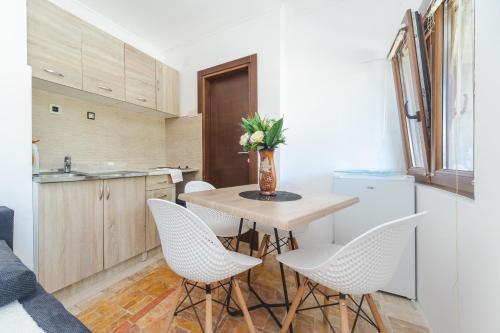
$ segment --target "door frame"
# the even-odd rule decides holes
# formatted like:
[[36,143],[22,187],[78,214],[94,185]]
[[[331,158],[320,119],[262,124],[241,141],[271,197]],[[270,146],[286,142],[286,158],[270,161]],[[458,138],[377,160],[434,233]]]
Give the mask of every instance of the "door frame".
[[[249,114],[252,115],[258,112],[257,93],[257,53],[241,58],[212,67],[198,71],[198,113],[202,113],[202,141],[203,163],[203,180],[207,181],[210,168],[208,154],[209,139],[211,135],[209,126],[210,108],[209,90],[210,88],[210,79],[217,76],[226,74],[235,71],[239,71],[246,68],[248,72],[249,88]],[[257,183],[257,153],[249,153],[250,162],[249,167],[250,172],[249,179],[250,184]]]

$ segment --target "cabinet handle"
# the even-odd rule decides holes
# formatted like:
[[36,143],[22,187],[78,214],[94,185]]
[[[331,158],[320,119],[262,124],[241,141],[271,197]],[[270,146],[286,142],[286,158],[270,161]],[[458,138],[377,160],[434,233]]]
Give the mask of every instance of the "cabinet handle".
[[65,77],[64,76],[62,73],[55,71],[51,69],[44,69],[45,72],[55,76],[61,77]]
[[164,199],[168,200],[169,198],[169,196],[168,195],[164,195],[164,196],[159,197],[159,199]]
[[109,91],[107,92],[111,92],[114,91],[110,88],[106,86],[99,85],[96,87],[102,90]]
[[141,97],[136,99],[141,102],[146,102],[147,100],[148,99],[144,98]]
[[102,200],[104,195],[104,189],[102,183],[99,187],[99,192],[100,192],[99,196],[99,200]]
[[110,196],[110,189],[109,184],[106,184],[106,189],[107,193],[106,200],[109,200]]

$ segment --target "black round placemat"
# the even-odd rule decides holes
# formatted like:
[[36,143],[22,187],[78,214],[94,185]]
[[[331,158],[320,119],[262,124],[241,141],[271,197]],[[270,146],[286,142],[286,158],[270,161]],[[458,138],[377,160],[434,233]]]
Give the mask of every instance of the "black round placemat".
[[282,202],[291,201],[295,201],[300,199],[303,197],[300,195],[295,193],[283,191],[276,191],[275,195],[269,196],[261,195],[259,190],[255,190],[253,191],[246,191],[239,193],[240,196],[247,199],[263,201]]

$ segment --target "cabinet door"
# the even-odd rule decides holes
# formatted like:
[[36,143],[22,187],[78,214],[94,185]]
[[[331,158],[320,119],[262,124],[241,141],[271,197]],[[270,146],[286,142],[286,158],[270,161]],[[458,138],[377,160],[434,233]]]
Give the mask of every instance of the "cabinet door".
[[82,22],[76,17],[62,10],[58,7],[45,0],[30,0],[28,3],[28,62],[32,67],[32,76],[78,89],[82,89],[81,26]]
[[118,39],[115,38],[90,25],[85,25],[82,29],[82,52],[83,90],[123,101],[125,100],[125,83],[124,60],[124,43]]
[[103,198],[102,194],[103,186],[103,181],[78,181],[76,182],[69,182],[42,184],[39,186],[38,199],[38,277],[40,282],[48,292],[53,292],[98,272],[103,269]]
[[157,110],[178,116],[179,114],[179,76],[176,70],[156,60],[156,89],[157,87],[156,97]]
[[[160,245],[161,245],[159,236],[154,218],[149,209],[147,207],[146,228],[146,249],[150,250]],[[166,188],[148,191],[147,190],[146,199],[156,198],[170,201],[175,202],[175,198],[176,190],[175,185],[171,185],[170,187]]]
[[105,191],[104,200],[104,268],[108,268],[126,260],[145,251],[145,220],[146,216],[145,197],[145,177],[135,177],[106,180],[104,182]]
[[126,95],[126,101],[138,105],[154,109],[156,109],[156,63],[155,59],[136,49],[126,44],[125,45],[125,73]]

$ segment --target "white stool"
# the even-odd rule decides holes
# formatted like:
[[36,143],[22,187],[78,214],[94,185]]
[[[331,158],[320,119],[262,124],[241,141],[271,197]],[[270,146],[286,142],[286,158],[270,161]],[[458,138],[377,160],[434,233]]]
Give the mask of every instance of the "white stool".
[[[381,332],[385,332],[385,328],[371,294],[386,286],[392,278],[411,234],[426,213],[424,212],[380,225],[359,236],[344,246],[334,245],[328,245],[291,251],[278,256],[276,259],[304,276],[281,329],[281,333],[286,332],[291,323],[299,304],[303,303],[302,297],[307,284],[311,290],[310,295],[319,284],[339,292],[339,301],[341,320],[341,333],[350,333],[347,310],[346,295],[363,295],[359,304],[355,303],[358,307],[353,328],[360,316],[372,324]],[[365,299],[367,300],[375,322],[361,314],[361,307]],[[309,279],[317,283],[313,287],[308,283]],[[329,324],[333,328],[325,314],[323,313]]]
[[[222,286],[221,281],[231,277],[234,286],[238,304],[250,331],[256,332],[237,281],[232,279],[236,275],[245,271],[261,263],[261,259],[226,250],[213,232],[204,221],[190,211],[174,203],[158,199],[149,199],[148,204],[152,213],[157,226],[165,259],[170,268],[179,275],[188,280],[205,284],[206,298],[205,332],[212,333],[212,299],[211,294],[212,288],[211,284],[217,282]],[[186,308],[193,308],[201,327],[202,325],[190,296],[186,283],[185,288],[192,305]],[[193,288],[197,287],[196,283],[192,284]],[[224,306],[226,304],[216,301]]]

